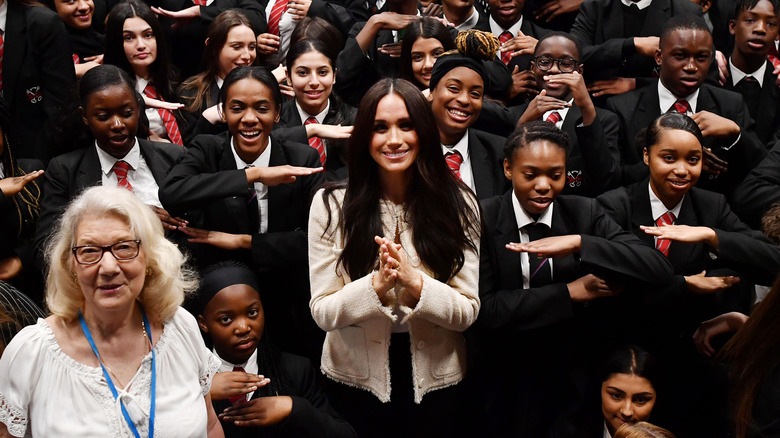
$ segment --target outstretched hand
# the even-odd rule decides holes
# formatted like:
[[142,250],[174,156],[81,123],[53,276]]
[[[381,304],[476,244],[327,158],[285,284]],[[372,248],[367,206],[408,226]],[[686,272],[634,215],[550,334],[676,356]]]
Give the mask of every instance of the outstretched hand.
[[181,226],[177,228],[190,237],[188,241],[194,243],[208,244],[218,248],[227,250],[246,249],[251,249],[251,235],[239,234],[233,234],[190,227],[188,226]]
[[13,197],[25,188],[26,184],[45,174],[43,170],[36,170],[38,171],[31,172],[21,176],[0,179],[0,190],[5,197]]
[[214,375],[210,392],[212,400],[221,400],[250,393],[268,384],[271,380],[261,375],[252,374],[240,371],[233,371],[229,372],[221,372]]
[[553,236],[540,239],[525,243],[508,243],[506,246],[507,249],[517,252],[522,252],[535,253],[545,257],[562,257],[570,254],[580,252],[582,239],[580,235],[565,235],[563,236]]
[[300,176],[305,176],[324,171],[324,167],[318,167],[314,168],[286,165],[281,166],[259,167],[252,167],[245,169],[248,183],[259,182],[270,187],[294,182]]
[[702,271],[701,273],[694,275],[684,277],[687,290],[695,294],[708,294],[713,293],[730,288],[740,282],[740,278],[736,276],[718,276],[706,277],[706,271]]
[[694,243],[702,242],[707,244],[714,249],[718,249],[718,240],[716,232],[712,229],[708,227],[699,226],[677,225],[667,225],[663,226],[640,226],[640,229],[646,233],[662,239],[666,239],[676,241]]
[[281,422],[287,418],[291,412],[293,404],[292,398],[288,396],[275,396],[273,397],[259,397],[246,402],[229,407],[217,416],[223,421],[232,421],[236,426],[251,427],[263,427],[273,425]]
[[589,301],[597,298],[613,296],[619,294],[624,290],[624,286],[620,285],[611,284],[607,281],[593,274],[588,274],[572,282],[567,284],[567,287],[572,301],[579,302]]

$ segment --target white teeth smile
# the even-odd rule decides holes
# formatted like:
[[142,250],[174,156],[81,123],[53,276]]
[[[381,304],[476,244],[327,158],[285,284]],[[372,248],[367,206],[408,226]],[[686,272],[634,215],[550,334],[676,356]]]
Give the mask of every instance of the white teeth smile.
[[241,135],[245,137],[253,137],[259,135],[259,131],[240,131]]
[[409,151],[404,151],[400,152],[393,152],[395,153],[386,152],[383,154],[390,158],[398,158],[403,156]]

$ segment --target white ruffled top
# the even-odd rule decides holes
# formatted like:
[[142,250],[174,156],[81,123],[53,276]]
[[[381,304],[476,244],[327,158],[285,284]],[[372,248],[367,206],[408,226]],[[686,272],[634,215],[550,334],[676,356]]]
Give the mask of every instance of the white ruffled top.
[[[44,319],[38,319],[37,323],[21,330],[6,348],[0,360],[0,421],[6,425],[11,435],[18,437],[133,437],[121,413],[118,402],[114,400],[100,367],[91,367],[76,361],[62,351],[51,329]],[[164,323],[163,332],[155,346],[157,375],[156,390],[155,437],[207,437],[207,412],[204,398],[210,389],[212,377],[221,363],[204,345],[195,318],[180,307],[173,317]],[[151,400],[151,352],[143,360],[127,391],[117,388],[141,436],[148,436],[148,417]]]

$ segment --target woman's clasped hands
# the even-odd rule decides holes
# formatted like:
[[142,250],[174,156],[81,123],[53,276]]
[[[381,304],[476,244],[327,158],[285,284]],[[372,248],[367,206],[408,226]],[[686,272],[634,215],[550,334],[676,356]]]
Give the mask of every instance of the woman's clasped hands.
[[397,285],[405,288],[416,300],[420,299],[423,280],[421,275],[408,261],[405,254],[402,250],[402,246],[385,237],[375,236],[374,239],[379,246],[379,268],[372,279],[373,287],[384,305],[387,298],[387,292]]

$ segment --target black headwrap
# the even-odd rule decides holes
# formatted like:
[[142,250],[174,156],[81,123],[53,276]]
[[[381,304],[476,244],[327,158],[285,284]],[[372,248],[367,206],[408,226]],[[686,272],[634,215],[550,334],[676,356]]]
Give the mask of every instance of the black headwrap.
[[[432,70],[429,88],[433,90],[441,79],[450,71],[458,67],[465,67],[473,70],[481,76],[486,83],[485,70],[483,65],[483,61],[475,59],[457,52],[451,53],[447,53],[438,58],[435,63]],[[485,89],[489,85],[485,83]]]
[[203,275],[198,293],[199,308],[199,312],[202,313],[208,304],[218,292],[227,287],[238,284],[244,284],[252,287],[255,291],[259,291],[258,283],[255,275],[249,268],[236,262],[235,264],[222,264],[217,266],[213,269],[208,271]]

